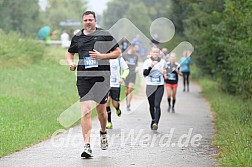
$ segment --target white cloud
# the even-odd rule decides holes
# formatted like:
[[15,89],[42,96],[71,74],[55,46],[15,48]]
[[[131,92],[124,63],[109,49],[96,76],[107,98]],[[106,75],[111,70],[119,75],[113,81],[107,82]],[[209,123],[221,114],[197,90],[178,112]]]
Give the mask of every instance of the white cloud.
[[103,10],[105,10],[107,6],[108,5],[106,5],[109,0],[88,0],[88,10],[91,10],[98,14],[102,14]]

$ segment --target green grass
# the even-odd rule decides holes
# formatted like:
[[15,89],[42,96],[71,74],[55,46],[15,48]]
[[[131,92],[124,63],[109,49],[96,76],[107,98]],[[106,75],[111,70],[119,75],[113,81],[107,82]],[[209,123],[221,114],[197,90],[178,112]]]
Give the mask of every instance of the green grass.
[[[59,64],[60,60],[65,60],[65,54],[66,50],[53,46],[45,46],[29,39],[21,39],[20,35],[14,32],[7,34],[0,30],[0,37],[2,41],[0,44],[0,157],[4,156],[49,138],[57,130],[64,128],[56,119],[67,109],[79,99],[76,87],[76,79],[75,72],[70,72],[69,67]],[[125,97],[124,88],[122,86],[121,100]],[[91,113],[93,117],[97,115],[96,111]],[[79,123],[78,120],[73,126]]]
[[[4,156],[49,138],[56,130],[63,128],[57,120],[60,114],[77,101],[78,101],[78,95],[76,87],[76,77],[74,72],[69,71],[68,66],[61,65],[59,61],[65,58],[65,54],[66,50],[56,47],[49,46],[47,47],[39,46],[39,48],[43,50],[44,54],[39,58],[34,58],[38,61],[30,61],[27,54],[26,59],[19,59],[19,61],[15,61],[15,56],[6,58],[0,65],[0,81],[1,79],[0,93],[0,157]],[[122,86],[121,93],[121,99],[125,98],[125,87]],[[140,84],[140,81],[138,77],[135,93]],[[91,113],[93,117],[97,115],[96,111]],[[18,58],[18,52],[12,51]],[[74,125],[79,124],[78,120]]]
[[199,82],[202,87],[202,93],[210,103],[211,109],[215,114],[214,122],[216,126],[217,131],[214,138],[213,145],[219,148],[219,156],[218,154],[219,165],[224,167],[229,166],[236,166],[247,167],[251,166],[252,162],[252,106],[251,99],[247,99],[245,100],[238,96],[232,96],[224,93],[220,90],[217,82],[209,79],[204,78],[200,78]]
[[25,63],[25,65],[20,67],[13,66],[10,63],[7,67],[1,68],[0,73],[1,86],[0,90],[0,138],[1,145],[0,157],[21,149],[25,147],[38,142],[47,138],[58,129],[63,127],[56,121],[59,115],[72,104],[78,100],[78,97],[75,84],[75,74],[69,71],[68,67],[59,64],[59,59],[64,59],[65,50],[58,48],[52,48],[47,48],[46,56],[39,61],[39,63],[33,64]]

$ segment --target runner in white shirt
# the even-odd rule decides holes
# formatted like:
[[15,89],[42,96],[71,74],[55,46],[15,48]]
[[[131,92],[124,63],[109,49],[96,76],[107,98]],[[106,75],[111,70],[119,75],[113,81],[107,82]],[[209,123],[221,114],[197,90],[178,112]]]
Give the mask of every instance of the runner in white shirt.
[[[107,129],[112,129],[111,113],[110,102],[111,97],[112,99],[112,103],[116,110],[116,114],[119,116],[121,116],[120,103],[119,104],[120,98],[120,86],[127,76],[128,76],[129,72],[128,66],[123,58],[124,57],[120,57],[116,59],[110,59],[110,68],[111,72],[110,81],[110,87],[109,96],[107,102],[106,109],[108,114],[108,118]],[[122,70],[122,75],[121,73]]]
[[158,125],[161,114],[161,110],[160,105],[163,95],[164,91],[164,77],[167,78],[165,70],[166,66],[166,63],[164,59],[161,59],[160,50],[159,48],[152,48],[151,57],[144,61],[143,70],[143,74],[146,78],[147,75],[146,88],[146,94],[148,98],[150,114],[152,119],[151,124],[151,128],[152,130],[156,130],[158,129]]

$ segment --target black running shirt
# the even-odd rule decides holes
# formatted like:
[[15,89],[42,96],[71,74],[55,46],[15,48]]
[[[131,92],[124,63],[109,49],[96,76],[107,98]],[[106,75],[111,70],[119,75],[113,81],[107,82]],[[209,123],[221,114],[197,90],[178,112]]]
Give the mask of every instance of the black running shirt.
[[83,29],[72,38],[70,48],[69,46],[68,52],[73,53],[78,53],[79,57],[79,60],[77,70],[80,71],[110,71],[110,69],[109,60],[92,60],[89,54],[89,51],[91,51],[94,49],[101,53],[108,53],[114,50],[118,47],[119,47],[118,43],[116,41],[108,31],[98,28],[96,28],[96,31],[88,35],[83,34]]
[[124,60],[128,62],[128,64],[127,64],[129,68],[129,75],[132,74],[136,73],[135,71],[138,64],[138,56],[135,54],[129,54],[127,53],[123,55]]
[[177,69],[179,70],[179,64],[176,62],[172,64],[169,62],[167,62],[167,66],[166,70],[168,79],[165,79],[165,82],[169,84],[177,84],[178,82],[178,75],[176,71],[174,70]]

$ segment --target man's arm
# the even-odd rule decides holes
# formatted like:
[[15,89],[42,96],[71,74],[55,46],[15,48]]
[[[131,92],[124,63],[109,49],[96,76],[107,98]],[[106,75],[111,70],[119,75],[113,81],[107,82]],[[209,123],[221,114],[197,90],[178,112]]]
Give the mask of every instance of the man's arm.
[[75,71],[76,67],[74,60],[74,53],[66,52],[66,59],[69,65],[69,67],[71,71]]
[[99,52],[95,50],[91,51],[89,51],[89,53],[93,60],[94,59],[99,60],[114,59],[118,58],[121,54],[121,49],[118,47],[116,48],[112,51],[108,53],[104,54],[100,53]]

